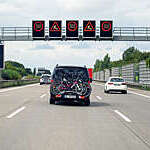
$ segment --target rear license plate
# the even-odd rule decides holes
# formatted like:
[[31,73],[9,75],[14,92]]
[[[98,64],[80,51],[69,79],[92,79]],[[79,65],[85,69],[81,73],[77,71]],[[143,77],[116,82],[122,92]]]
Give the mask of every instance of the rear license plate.
[[116,86],[120,86],[120,84],[113,84]]
[[76,95],[65,95],[64,97],[66,98],[75,99],[76,99]]

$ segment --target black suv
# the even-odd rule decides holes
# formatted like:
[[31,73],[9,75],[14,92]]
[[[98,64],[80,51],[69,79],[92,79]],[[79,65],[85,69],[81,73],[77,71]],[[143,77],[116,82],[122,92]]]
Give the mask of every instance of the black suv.
[[50,93],[50,104],[52,104],[60,102],[60,101],[65,102],[77,102],[83,104],[87,106],[90,105],[90,100],[91,88],[89,76],[88,71],[86,67],[68,66],[59,66],[57,65],[54,70],[53,73],[51,82]]

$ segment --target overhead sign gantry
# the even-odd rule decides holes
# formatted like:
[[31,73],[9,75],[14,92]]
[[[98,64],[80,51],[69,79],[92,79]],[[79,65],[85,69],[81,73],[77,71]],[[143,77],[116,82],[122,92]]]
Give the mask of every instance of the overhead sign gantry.
[[150,41],[150,27],[113,27],[113,21],[111,20],[101,20],[98,25],[95,20],[85,20],[83,21],[83,25],[80,25],[78,20],[67,20],[65,24],[60,20],[51,20],[49,21],[49,25],[47,28],[45,25],[45,21],[43,20],[35,20],[37,21],[32,21],[32,27],[0,27],[0,41],[26,41],[43,40],[47,41],[54,40],[60,40],[64,41],[69,40],[76,40],[81,41],[86,40],[101,41],[105,40],[118,41]]

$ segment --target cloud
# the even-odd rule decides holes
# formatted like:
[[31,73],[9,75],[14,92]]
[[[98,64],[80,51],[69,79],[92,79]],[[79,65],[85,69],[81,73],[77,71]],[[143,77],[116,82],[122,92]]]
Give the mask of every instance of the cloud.
[[54,50],[55,48],[56,47],[49,44],[46,43],[42,44],[38,44],[34,45],[34,47],[29,50],[36,50],[34,51],[39,50]]

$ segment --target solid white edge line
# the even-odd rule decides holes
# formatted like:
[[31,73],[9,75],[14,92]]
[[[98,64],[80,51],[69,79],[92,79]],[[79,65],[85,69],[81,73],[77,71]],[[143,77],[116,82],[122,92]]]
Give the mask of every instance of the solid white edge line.
[[99,96],[95,96],[97,97],[97,99],[101,100],[103,99]]
[[27,107],[24,106],[18,109],[14,112],[8,116],[6,117],[9,119],[16,115],[17,114],[22,111]]
[[131,120],[127,117],[117,110],[114,110],[115,114],[116,113],[126,121],[129,122],[131,122]]
[[44,94],[39,97],[42,98],[43,98],[47,95],[45,94]]
[[10,91],[24,88],[29,87],[36,86],[40,83],[35,83],[37,84],[32,84],[18,87],[14,87],[7,89],[0,89],[0,93]]
[[131,91],[129,91],[129,93],[141,96],[146,98],[150,98],[150,96],[145,95]]

